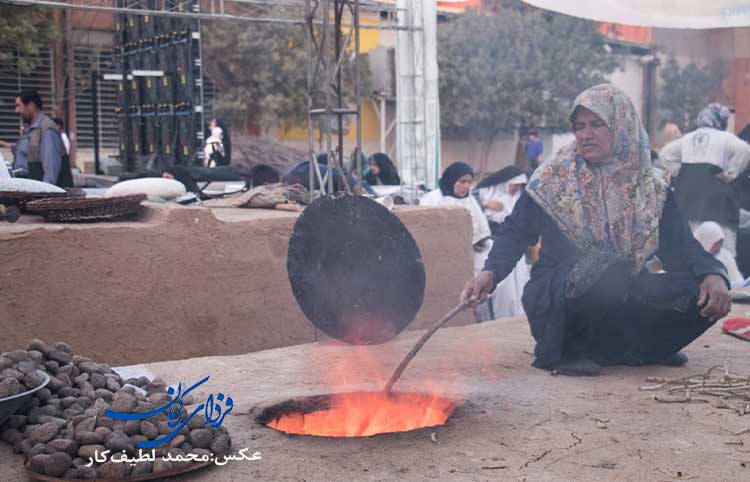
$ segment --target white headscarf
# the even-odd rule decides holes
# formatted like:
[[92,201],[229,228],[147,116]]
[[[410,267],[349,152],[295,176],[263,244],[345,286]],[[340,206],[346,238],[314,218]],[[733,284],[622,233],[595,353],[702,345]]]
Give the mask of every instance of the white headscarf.
[[523,173],[507,181],[507,186],[514,185],[523,185],[528,184],[528,179],[527,174]]
[[[719,224],[715,222],[709,221],[701,224],[695,231],[694,236],[704,249],[708,252],[716,242],[725,239],[725,235],[723,230]],[[715,256],[718,260],[722,262],[727,270],[731,283],[741,281],[744,279],[739,269],[733,256],[726,250],[722,248]]]
[[710,221],[700,224],[694,233],[694,236],[705,250],[708,252],[713,245],[717,242],[724,239],[725,236],[723,230],[718,223]]
[[506,181],[489,187],[481,188],[477,191],[481,202],[489,200],[497,201],[502,204],[502,210],[485,209],[485,214],[488,220],[498,223],[502,223],[508,215],[510,215],[523,190],[519,189],[515,194],[510,195],[510,186],[515,185],[524,185],[528,183],[528,179],[527,175],[523,173]]

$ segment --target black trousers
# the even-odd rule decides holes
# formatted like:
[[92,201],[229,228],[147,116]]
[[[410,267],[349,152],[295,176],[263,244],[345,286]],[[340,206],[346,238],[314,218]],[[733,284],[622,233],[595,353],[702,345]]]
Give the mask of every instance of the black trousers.
[[630,277],[623,266],[615,265],[606,270],[595,285],[587,292],[576,298],[566,300],[567,329],[564,352],[565,357],[585,356],[602,365],[639,365],[657,362],[666,359],[689,344],[705,332],[713,323],[699,314],[701,307],[697,306],[700,282],[690,273],[642,274],[635,277]]

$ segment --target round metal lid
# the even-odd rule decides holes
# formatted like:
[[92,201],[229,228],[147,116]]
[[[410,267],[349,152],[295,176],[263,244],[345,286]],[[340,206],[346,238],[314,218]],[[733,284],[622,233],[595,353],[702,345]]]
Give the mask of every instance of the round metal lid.
[[425,282],[425,272],[420,252],[413,238],[398,218],[378,203],[366,198],[345,193],[339,193],[320,198],[305,208],[295,225],[289,244],[287,267],[293,293],[306,317],[328,336],[353,344],[378,344],[393,338],[414,319],[423,301]]

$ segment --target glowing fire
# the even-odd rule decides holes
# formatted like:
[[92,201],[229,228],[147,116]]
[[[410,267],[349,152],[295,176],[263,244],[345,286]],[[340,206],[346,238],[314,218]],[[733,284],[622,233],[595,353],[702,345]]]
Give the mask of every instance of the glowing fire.
[[364,419],[376,411],[368,427],[361,436],[367,436],[383,433],[401,432],[444,424],[455,408],[457,402],[434,394],[408,393],[393,393],[381,404],[381,393],[355,392],[331,395],[329,407],[316,410],[306,413],[299,411],[285,414],[267,423],[269,427],[288,433],[335,437],[353,437]]

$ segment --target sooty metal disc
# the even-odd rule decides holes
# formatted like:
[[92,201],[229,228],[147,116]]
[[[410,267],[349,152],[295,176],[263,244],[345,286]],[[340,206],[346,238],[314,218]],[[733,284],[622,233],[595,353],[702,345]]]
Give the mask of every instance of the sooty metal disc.
[[370,344],[381,343],[394,337],[414,319],[423,301],[425,282],[425,272],[420,252],[412,236],[398,218],[379,203],[363,197],[342,193],[322,197],[306,207],[296,223],[289,244],[287,268],[294,295],[306,317],[318,328],[331,337],[354,344]]

